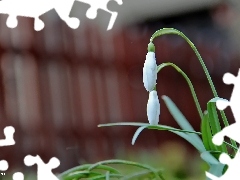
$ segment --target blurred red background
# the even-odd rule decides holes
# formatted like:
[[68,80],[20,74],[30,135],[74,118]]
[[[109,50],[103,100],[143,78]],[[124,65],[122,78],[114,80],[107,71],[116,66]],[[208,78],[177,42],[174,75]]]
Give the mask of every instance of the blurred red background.
[[[141,135],[134,146],[131,146],[131,139],[136,127],[119,127],[97,128],[98,124],[114,122],[147,122],[146,109],[148,94],[143,87],[142,78],[142,70],[147,50],[147,45],[151,36],[156,30],[166,27],[173,27],[180,30],[193,41],[206,63],[218,91],[220,97],[229,99],[232,87],[224,85],[221,80],[224,73],[229,72],[236,74],[239,66],[239,54],[233,47],[227,35],[228,31],[220,25],[218,20],[219,12],[223,17],[226,13],[224,7],[228,7],[225,3],[214,6],[192,11],[173,16],[149,18],[139,22],[117,27],[110,31],[104,31],[91,21],[80,25],[78,29],[72,30],[52,12],[43,16],[45,27],[40,33],[33,30],[33,19],[19,17],[19,26],[14,29],[9,29],[6,24],[7,15],[0,15],[0,104],[1,130],[8,125],[14,126],[16,131],[15,135],[16,145],[12,147],[1,147],[0,157],[7,160],[12,167],[21,166],[25,155],[30,154],[34,155],[38,154],[47,162],[51,157],[56,156],[61,160],[60,172],[84,162],[91,162],[115,157],[128,149],[134,150],[140,148],[151,149],[159,146],[164,142],[178,138],[169,132],[162,132],[145,130]],[[213,96],[204,73],[196,56],[187,43],[179,37],[171,36],[164,36],[155,40],[157,63],[167,62],[171,61],[179,66],[189,76],[193,83],[203,109],[206,109],[206,104]],[[181,75],[169,67],[161,71],[158,75],[157,89],[161,104],[160,124],[170,125],[178,128],[161,99],[161,95],[167,95],[172,99],[198,132],[200,125],[200,120],[187,84]],[[229,110],[228,115],[232,116]]]

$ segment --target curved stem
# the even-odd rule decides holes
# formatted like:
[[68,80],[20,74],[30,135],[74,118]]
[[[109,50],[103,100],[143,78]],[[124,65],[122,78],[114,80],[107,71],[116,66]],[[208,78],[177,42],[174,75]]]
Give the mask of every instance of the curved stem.
[[[175,34],[181,36],[190,46],[193,50],[197,57],[202,67],[210,85],[211,89],[213,93],[214,97],[218,97],[218,95],[212,80],[210,75],[204,62],[200,54],[194,44],[181,32],[175,29],[171,28],[164,28],[155,32],[150,39],[150,42],[152,42],[156,37],[167,34]],[[226,126],[230,125],[229,124],[227,120],[224,112],[222,111],[220,111],[221,115],[223,119],[225,127]]]
[[202,121],[203,117],[203,113],[195,91],[193,85],[191,81],[188,77],[178,66],[173,63],[167,62],[169,63],[163,63],[158,66],[157,72],[159,72],[162,68],[167,66],[171,66],[177,70],[185,79],[187,82],[191,92],[193,98],[196,105],[196,107],[198,111],[199,115]]
[[200,64],[201,64],[206,75],[211,88],[213,93],[214,97],[218,97],[218,96],[217,92],[213,83],[210,75],[202,58],[194,44],[181,32],[175,29],[171,28],[164,28],[162,29],[161,29],[155,32],[150,39],[150,41],[151,43],[154,39],[155,38],[162,35],[167,34],[175,34],[181,36],[184,40],[188,41],[187,42],[193,50],[194,51],[196,55],[199,60]]
[[[167,34],[173,34],[181,36],[190,46],[196,55],[203,69],[209,83],[214,96],[214,97],[218,97],[218,95],[212,80],[210,75],[204,62],[200,54],[194,44],[181,32],[173,28],[164,28],[155,32],[150,39],[150,42],[152,42],[156,37]],[[229,124],[226,117],[225,112],[220,110],[220,112],[223,122],[225,126],[225,127],[230,125]],[[237,146],[237,145],[235,141],[231,140],[231,142],[236,148]]]

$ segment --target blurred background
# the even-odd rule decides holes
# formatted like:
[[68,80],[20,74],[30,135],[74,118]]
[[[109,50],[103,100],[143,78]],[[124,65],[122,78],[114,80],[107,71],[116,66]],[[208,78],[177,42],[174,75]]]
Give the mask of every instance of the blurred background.
[[[236,74],[240,65],[240,45],[238,40],[240,36],[240,3],[236,0],[180,0],[148,0],[123,0],[123,5],[119,6],[115,1],[109,1],[108,8],[119,13],[112,30],[106,31],[110,17],[109,13],[99,10],[97,18],[93,20],[88,19],[85,15],[89,5],[76,1],[70,15],[79,18],[81,23],[78,29],[74,30],[68,27],[58,16],[54,9],[39,17],[45,22],[45,28],[39,32],[34,31],[32,18],[18,17],[19,25],[14,29],[9,29],[6,25],[7,15],[0,14],[0,116],[1,120],[0,127],[1,131],[8,125],[14,125],[16,145],[7,147],[1,147],[0,158],[8,160],[10,168],[22,171],[30,168],[24,166],[23,159],[27,154],[40,155],[46,163],[54,156],[60,159],[61,163],[56,172],[61,172],[79,164],[118,157],[131,159],[130,154],[135,151],[134,156],[139,153],[139,158],[144,156],[140,153],[154,152],[154,156],[164,157],[165,155],[183,157],[181,161],[183,165],[187,158],[198,156],[193,148],[186,142],[170,132],[145,130],[141,134],[135,145],[131,146],[131,139],[137,127],[115,127],[97,128],[98,124],[114,122],[147,122],[146,109],[148,94],[144,88],[142,81],[142,70],[147,50],[147,45],[152,34],[158,29],[168,27],[176,28],[189,37],[198,49],[203,58],[216,86],[220,97],[229,99],[233,86],[226,86],[222,81],[222,77],[225,72]],[[206,109],[206,104],[213,96],[206,78],[195,54],[186,42],[178,36],[164,36],[155,40],[157,64],[170,61],[176,64],[189,76],[193,83],[203,110]],[[178,128],[160,96],[167,95],[172,99],[198,132],[200,128],[200,120],[188,87],[184,79],[173,69],[169,67],[162,70],[158,75],[157,89],[161,104],[160,124],[169,125]],[[232,117],[230,110],[227,110],[228,117]],[[144,162],[151,161],[148,155]],[[162,160],[155,157],[156,162]],[[5,138],[1,132],[0,138]],[[165,149],[175,150],[169,152]]]

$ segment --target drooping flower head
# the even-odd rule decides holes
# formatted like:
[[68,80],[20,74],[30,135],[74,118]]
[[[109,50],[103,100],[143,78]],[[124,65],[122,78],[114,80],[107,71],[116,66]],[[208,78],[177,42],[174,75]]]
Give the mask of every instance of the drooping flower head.
[[149,92],[153,90],[156,84],[157,76],[157,67],[155,55],[155,48],[153,43],[151,41],[148,45],[148,52],[146,56],[146,58],[143,69],[143,79],[144,87],[145,87],[148,92],[149,90]]
[[159,121],[160,109],[160,103],[158,97],[157,92],[158,91],[154,90],[149,93],[149,97],[147,105],[147,114],[148,120],[151,125],[157,125]]

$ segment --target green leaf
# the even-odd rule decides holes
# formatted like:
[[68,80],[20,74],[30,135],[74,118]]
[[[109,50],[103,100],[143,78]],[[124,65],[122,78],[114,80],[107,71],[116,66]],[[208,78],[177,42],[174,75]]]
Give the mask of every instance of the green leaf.
[[170,131],[178,135],[189,142],[191,144],[200,152],[204,152],[205,150],[205,148],[202,142],[198,143],[200,142],[197,142],[195,138],[192,138],[194,137],[190,135],[190,134],[177,131]]
[[77,171],[73,172],[64,177],[63,177],[59,179],[68,180],[78,179],[85,178],[89,178],[101,175],[100,173],[87,171]]
[[149,170],[153,173],[157,180],[158,179],[163,179],[161,175],[158,174],[158,170],[148,165],[134,162],[130,161],[115,159],[111,160],[107,160],[98,162],[89,167],[88,170],[90,171],[97,168],[99,165],[114,164],[121,164],[126,166],[127,165],[133,166],[141,168],[148,170]]
[[[213,176],[214,177],[221,177],[223,173],[223,171],[224,167],[226,166],[220,163],[217,164],[210,164],[209,167],[210,165],[209,174],[210,172]],[[206,178],[209,180],[212,180],[212,178],[208,179],[210,178]]]
[[106,173],[106,180],[110,180],[110,174],[108,170]]
[[[206,172],[206,175],[210,173],[211,174],[207,176],[215,177],[219,177],[223,174],[223,170],[225,166],[226,165],[221,164],[212,154],[217,153],[215,154],[220,154],[222,153],[218,151],[214,152],[206,151],[202,153],[201,152],[201,157],[209,166],[210,167],[208,172]],[[211,178],[206,178],[209,180],[211,180]]]
[[188,133],[193,134],[197,134],[201,135],[201,133],[199,132],[193,131],[183,130],[179,129],[164,125],[151,125],[147,123],[143,123],[127,122],[123,122],[119,123],[111,123],[103,124],[99,124],[98,127],[103,127],[120,126],[144,126],[148,129],[166,130],[171,131],[176,131]]
[[221,98],[214,98],[210,100],[207,104],[207,108],[209,116],[210,123],[212,134],[214,135],[222,130],[221,129],[220,123],[218,117],[218,115],[216,109],[216,101],[220,99]]
[[[80,178],[80,177],[84,178],[85,176],[85,178],[89,176],[90,172],[90,171],[87,169],[93,165],[91,164],[86,164],[78,166],[77,166],[67,170],[67,171],[64,172],[58,175],[59,180],[71,180],[75,178]],[[99,170],[103,170],[108,171],[113,174],[120,174],[120,172],[114,168],[106,165],[100,165],[97,167]]]
[[204,114],[204,116],[201,122],[201,130],[203,143],[205,147],[206,150],[209,151],[214,151],[218,150],[217,146],[214,145],[212,141],[212,135],[210,126],[209,121],[209,116],[207,111],[205,111]]
[[209,164],[217,164],[220,162],[208,151],[204,151],[206,152],[201,153],[200,157],[206,162]]
[[[147,170],[142,170],[144,171],[135,172],[131,174],[127,175],[125,175],[122,179],[122,180],[125,179],[123,180],[138,179],[149,179],[149,177],[154,175],[151,171]],[[164,179],[161,175],[162,174],[162,170],[159,170],[159,172],[156,172],[160,175],[161,179],[165,180]]]
[[138,128],[135,133],[132,139],[132,143],[130,144],[134,145],[136,140],[139,135],[146,127],[147,126],[142,126]]
[[[177,107],[173,102],[168,96],[163,95],[162,98],[164,101],[171,114],[182,129],[185,130],[194,131],[193,127],[190,124],[186,119],[179,109]],[[198,136],[199,140],[201,139]]]
[[[180,127],[184,130],[191,131],[195,131],[191,125],[190,124],[185,117],[173,102],[168,96],[162,96],[162,98],[164,101],[169,111],[173,117]],[[203,144],[200,138],[197,134],[189,134],[193,140],[196,141],[197,145],[198,143],[200,148],[202,150],[204,149],[200,146],[203,146]]]
[[[96,177],[91,177],[91,180],[103,180],[107,178],[107,174],[103,174],[105,175],[94,176]],[[123,175],[117,174],[109,174],[108,176],[110,180],[110,177],[115,179],[116,177],[118,179],[123,177]],[[77,178],[76,180],[78,180]]]
[[129,122],[125,122],[123,123],[115,123],[101,124],[97,126],[99,127],[116,126],[122,125],[133,126],[140,126],[135,133],[132,140],[132,144],[134,144],[138,136],[142,130],[146,128],[149,129],[166,130],[167,130],[176,134],[183,138],[192,144],[195,148],[201,152],[204,152],[205,150],[204,146],[201,140],[199,141],[195,140],[197,139],[191,134],[202,134],[200,133],[195,131],[191,131],[178,129],[171,127],[163,125],[151,125],[147,123],[139,123]]
[[[214,98],[212,99],[207,103],[207,107],[209,123],[211,128],[212,136],[213,136],[217,133],[221,131],[221,128],[216,108],[216,101],[222,98]],[[215,146],[219,151],[227,153],[227,149],[225,144],[220,145],[222,146]]]

